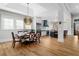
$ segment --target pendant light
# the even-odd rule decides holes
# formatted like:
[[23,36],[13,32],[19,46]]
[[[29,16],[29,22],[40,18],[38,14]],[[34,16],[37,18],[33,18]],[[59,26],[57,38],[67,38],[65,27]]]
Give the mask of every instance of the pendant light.
[[24,23],[27,25],[30,25],[32,22],[32,18],[29,13],[30,10],[29,3],[27,3],[27,15],[24,19]]

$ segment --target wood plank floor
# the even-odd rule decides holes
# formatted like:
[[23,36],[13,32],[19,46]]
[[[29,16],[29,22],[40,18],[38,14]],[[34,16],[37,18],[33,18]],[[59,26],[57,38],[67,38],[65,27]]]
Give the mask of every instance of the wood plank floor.
[[11,43],[11,42],[0,43],[0,56],[79,56],[79,41],[77,37],[78,36],[70,37],[65,38],[65,42],[63,43],[58,42],[57,39],[58,38],[53,38],[46,36],[42,37],[41,38],[41,43],[39,44],[33,44],[35,45],[31,44],[30,46],[28,45],[22,45],[22,47],[17,43],[15,48],[12,48]]

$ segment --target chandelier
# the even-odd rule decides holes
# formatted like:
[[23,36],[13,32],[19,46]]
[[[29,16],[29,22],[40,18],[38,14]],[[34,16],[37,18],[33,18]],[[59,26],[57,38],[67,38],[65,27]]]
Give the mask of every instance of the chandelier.
[[28,2],[27,4],[27,15],[24,19],[24,23],[27,25],[30,25],[32,22],[32,18],[29,13],[30,13],[30,7]]

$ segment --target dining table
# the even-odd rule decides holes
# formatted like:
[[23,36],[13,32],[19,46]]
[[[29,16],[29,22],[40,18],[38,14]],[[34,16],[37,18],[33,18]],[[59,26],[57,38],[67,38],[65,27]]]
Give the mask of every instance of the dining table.
[[18,33],[20,34],[16,34],[19,40],[23,42],[25,41],[29,41],[30,37],[30,33]]

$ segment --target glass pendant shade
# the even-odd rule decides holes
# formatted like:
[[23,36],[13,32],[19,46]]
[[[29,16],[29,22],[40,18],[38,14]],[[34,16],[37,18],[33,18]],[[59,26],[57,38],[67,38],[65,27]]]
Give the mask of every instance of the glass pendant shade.
[[26,25],[30,25],[32,22],[32,18],[30,16],[26,16],[24,19],[24,22]]

